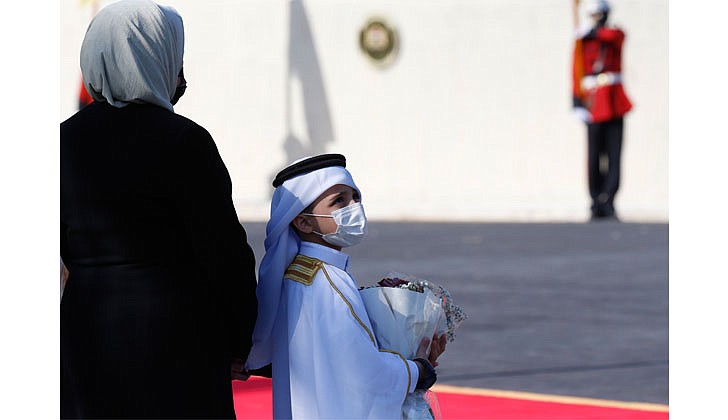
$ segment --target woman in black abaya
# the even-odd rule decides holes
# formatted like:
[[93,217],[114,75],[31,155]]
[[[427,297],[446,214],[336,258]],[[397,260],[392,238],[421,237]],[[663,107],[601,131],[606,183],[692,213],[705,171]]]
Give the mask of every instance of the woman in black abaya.
[[173,105],[185,85],[182,71],[184,40],[182,19],[174,9],[145,0],[123,0],[103,8],[90,24],[81,49],[81,68],[86,89],[95,101],[61,124],[61,256],[70,273],[61,303],[61,418],[234,418],[231,384],[231,361],[247,359],[257,310],[254,256],[231,201],[231,179],[210,134],[195,122],[174,113]]

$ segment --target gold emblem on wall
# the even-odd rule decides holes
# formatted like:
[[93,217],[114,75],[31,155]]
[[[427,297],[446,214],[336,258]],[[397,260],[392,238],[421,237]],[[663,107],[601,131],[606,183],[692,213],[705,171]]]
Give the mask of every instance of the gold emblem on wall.
[[397,32],[386,20],[380,17],[374,17],[369,19],[359,32],[359,44],[362,51],[370,60],[374,64],[379,67],[387,67],[394,61],[398,53],[399,43]]

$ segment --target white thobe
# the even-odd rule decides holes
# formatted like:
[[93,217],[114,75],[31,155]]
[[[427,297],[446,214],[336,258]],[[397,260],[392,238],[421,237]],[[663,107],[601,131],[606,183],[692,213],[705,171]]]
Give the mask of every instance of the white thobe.
[[302,242],[299,253],[324,262],[309,285],[289,279],[284,280],[281,310],[286,310],[287,324],[273,327],[287,331],[277,331],[273,359],[273,393],[275,418],[312,419],[324,418],[388,419],[401,418],[401,406],[407,394],[414,391],[418,377],[417,365],[396,353],[378,349],[371,325],[358,291],[357,285],[347,270],[349,258],[347,254],[314,243]]

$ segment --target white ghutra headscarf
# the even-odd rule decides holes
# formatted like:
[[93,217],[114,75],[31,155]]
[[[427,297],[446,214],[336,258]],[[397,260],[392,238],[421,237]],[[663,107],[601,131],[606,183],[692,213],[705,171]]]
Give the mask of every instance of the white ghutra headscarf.
[[[358,190],[350,173],[343,166],[332,166],[323,168],[286,180],[275,191],[272,199],[270,218],[266,228],[265,253],[260,266],[257,291],[258,303],[258,315],[253,336],[253,345],[246,364],[247,369],[258,369],[270,363],[272,359],[274,338],[278,334],[287,334],[286,328],[276,328],[279,322],[285,323],[286,319],[279,319],[283,279],[285,271],[299,252],[301,240],[290,225],[293,219],[329,188],[338,184],[346,185]],[[284,342],[288,336],[282,336]]]
[[94,100],[107,102],[114,107],[121,108],[130,103],[147,103],[157,105],[172,111],[173,107],[170,101],[174,94],[177,84],[177,77],[182,67],[184,47],[184,32],[182,18],[174,8],[157,4],[149,0],[122,0],[102,8],[90,23],[81,46],[80,62],[85,88]]

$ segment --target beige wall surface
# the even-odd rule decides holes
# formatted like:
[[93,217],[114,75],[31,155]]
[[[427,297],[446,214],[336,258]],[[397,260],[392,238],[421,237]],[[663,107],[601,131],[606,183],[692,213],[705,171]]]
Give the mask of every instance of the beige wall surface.
[[[589,199],[586,178],[586,128],[571,115],[570,77],[572,45],[571,0],[320,0],[298,1],[268,0],[169,0],[160,2],[177,8],[185,22],[185,73],[190,88],[174,110],[209,129],[232,176],[236,209],[241,220],[267,220],[274,173],[296,158],[333,151],[347,155],[348,165],[361,189],[369,218],[381,220],[468,221],[582,221],[588,218]],[[625,121],[621,188],[615,205],[623,221],[668,221],[668,0],[613,0],[611,20],[627,33],[623,55],[625,88],[635,106]],[[68,0],[61,1],[61,121],[75,112],[80,79],[78,55],[84,31],[94,11],[92,4]],[[359,48],[359,31],[373,15],[382,17],[396,29],[400,46],[395,60],[385,69],[373,64]]]

